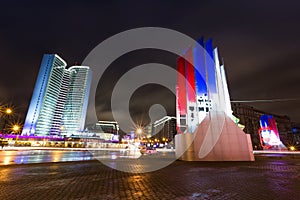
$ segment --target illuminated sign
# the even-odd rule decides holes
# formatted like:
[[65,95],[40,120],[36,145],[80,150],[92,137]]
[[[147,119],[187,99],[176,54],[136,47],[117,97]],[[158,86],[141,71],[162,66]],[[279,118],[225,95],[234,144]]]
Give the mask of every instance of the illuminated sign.
[[260,119],[260,124],[261,128],[258,130],[261,146],[265,149],[273,149],[275,148],[286,149],[286,148],[281,141],[279,135],[275,120],[272,115],[262,115]]

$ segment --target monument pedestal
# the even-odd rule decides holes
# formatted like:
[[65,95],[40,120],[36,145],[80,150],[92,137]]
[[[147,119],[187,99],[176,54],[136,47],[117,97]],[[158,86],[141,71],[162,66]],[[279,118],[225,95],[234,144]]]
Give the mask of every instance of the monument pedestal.
[[175,137],[175,149],[176,157],[181,160],[188,161],[254,161],[254,157],[250,135],[245,133],[223,112],[209,112],[208,116],[200,123],[194,133],[190,133],[178,134]]

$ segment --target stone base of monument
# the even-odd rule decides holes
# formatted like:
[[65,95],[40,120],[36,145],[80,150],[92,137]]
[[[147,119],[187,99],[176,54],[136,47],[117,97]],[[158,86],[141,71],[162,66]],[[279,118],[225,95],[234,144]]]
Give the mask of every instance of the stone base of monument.
[[254,161],[254,157],[253,152],[250,135],[245,133],[223,112],[210,112],[206,118],[199,124],[195,132],[191,133],[177,134],[175,137],[175,150],[176,156],[179,160],[190,161]]

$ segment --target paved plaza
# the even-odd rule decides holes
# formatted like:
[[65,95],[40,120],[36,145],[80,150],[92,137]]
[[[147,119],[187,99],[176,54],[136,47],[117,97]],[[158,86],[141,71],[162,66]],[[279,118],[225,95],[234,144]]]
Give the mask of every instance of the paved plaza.
[[145,173],[128,173],[115,170],[110,168],[95,160],[90,161],[32,164],[22,165],[0,166],[0,200],[47,199],[72,199],[95,200],[110,199],[114,200],[121,199],[218,199],[240,199],[244,200],[249,199],[299,199],[300,193],[300,158],[292,155],[288,156],[280,156],[272,157],[256,156],[256,162],[192,162],[176,161],[167,167],[153,172]]

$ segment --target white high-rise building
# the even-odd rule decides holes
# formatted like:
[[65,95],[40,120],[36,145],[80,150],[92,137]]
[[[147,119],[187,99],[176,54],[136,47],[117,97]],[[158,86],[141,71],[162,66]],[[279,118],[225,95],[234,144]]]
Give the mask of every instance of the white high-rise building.
[[69,68],[70,76],[69,89],[63,115],[62,122],[63,120],[62,129],[62,134],[65,135],[75,134],[84,130],[85,119],[87,110],[88,100],[89,94],[89,90],[91,83],[91,78],[92,80],[90,68],[86,66],[73,66]]
[[85,66],[74,66],[67,69],[67,65],[65,61],[56,54],[45,54],[43,58],[38,76],[27,115],[22,133],[22,135],[68,135],[76,134],[84,130],[84,126],[91,81],[91,71],[89,67]]

